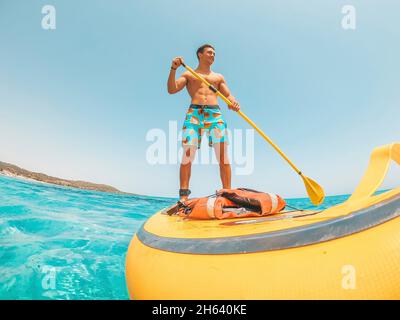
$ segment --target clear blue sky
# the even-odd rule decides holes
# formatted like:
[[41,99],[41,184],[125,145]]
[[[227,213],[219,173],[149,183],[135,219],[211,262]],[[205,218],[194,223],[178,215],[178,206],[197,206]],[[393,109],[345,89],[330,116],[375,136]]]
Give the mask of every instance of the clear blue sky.
[[[366,167],[371,150],[376,146],[400,140],[400,41],[399,1],[304,1],[173,0],[127,1],[26,1],[0,0],[0,161],[10,162],[27,169],[65,178],[85,180],[109,184],[126,191],[150,195],[175,196],[178,188],[178,165],[150,166],[146,160],[146,150],[150,144],[144,137],[151,128],[168,129],[168,120],[176,120],[181,127],[189,99],[186,92],[168,96],[165,85],[171,61],[175,55],[183,55],[188,64],[195,67],[197,61],[194,53],[199,45],[208,42],[214,44],[217,55],[213,70],[224,74],[233,93],[242,105],[242,110],[260,126],[284,151],[305,174],[316,180],[325,187],[327,194],[351,193]],[[288,197],[305,196],[302,181],[267,143],[255,135],[255,166],[253,174],[233,177],[233,186],[245,186],[278,193]],[[218,167],[211,166],[193,166],[191,188],[196,196],[209,194],[220,187]],[[341,7],[347,4],[353,4],[357,11],[357,30],[343,30]],[[42,7],[47,4],[55,5],[57,29],[49,32],[41,28]],[[250,127],[221,102],[230,129]],[[384,186],[395,187],[400,176],[400,170],[394,166]]]

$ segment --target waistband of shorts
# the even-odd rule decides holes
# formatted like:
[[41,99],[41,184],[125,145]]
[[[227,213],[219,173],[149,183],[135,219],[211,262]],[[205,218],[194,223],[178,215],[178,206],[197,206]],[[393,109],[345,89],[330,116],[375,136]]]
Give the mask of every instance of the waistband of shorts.
[[190,104],[190,108],[197,109],[220,109],[219,105],[204,105],[194,104]]

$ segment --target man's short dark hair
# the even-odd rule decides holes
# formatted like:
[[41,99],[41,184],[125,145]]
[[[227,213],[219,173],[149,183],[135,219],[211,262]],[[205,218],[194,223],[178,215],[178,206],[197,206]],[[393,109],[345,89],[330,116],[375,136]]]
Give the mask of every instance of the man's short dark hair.
[[212,45],[208,44],[205,44],[203,45],[197,49],[196,53],[198,60],[199,58],[199,53],[203,53],[204,51],[204,49],[208,48],[212,48],[214,51],[215,49]]

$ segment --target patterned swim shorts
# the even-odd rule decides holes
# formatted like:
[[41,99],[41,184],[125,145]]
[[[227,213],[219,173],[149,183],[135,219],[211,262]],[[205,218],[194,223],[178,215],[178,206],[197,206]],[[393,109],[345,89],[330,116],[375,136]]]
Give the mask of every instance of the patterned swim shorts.
[[183,126],[182,143],[183,146],[195,146],[200,150],[202,135],[206,132],[208,139],[208,143],[210,147],[217,143],[228,142],[227,134],[226,130],[227,126],[225,121],[221,113],[219,106],[199,105],[195,105],[191,104],[187,112]]

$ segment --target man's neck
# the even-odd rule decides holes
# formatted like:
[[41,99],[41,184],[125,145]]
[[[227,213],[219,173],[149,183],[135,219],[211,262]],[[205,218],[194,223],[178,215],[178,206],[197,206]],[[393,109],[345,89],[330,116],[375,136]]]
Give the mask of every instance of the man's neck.
[[211,73],[211,66],[209,64],[199,63],[198,68],[197,66],[197,71],[202,72],[200,73],[206,74]]

